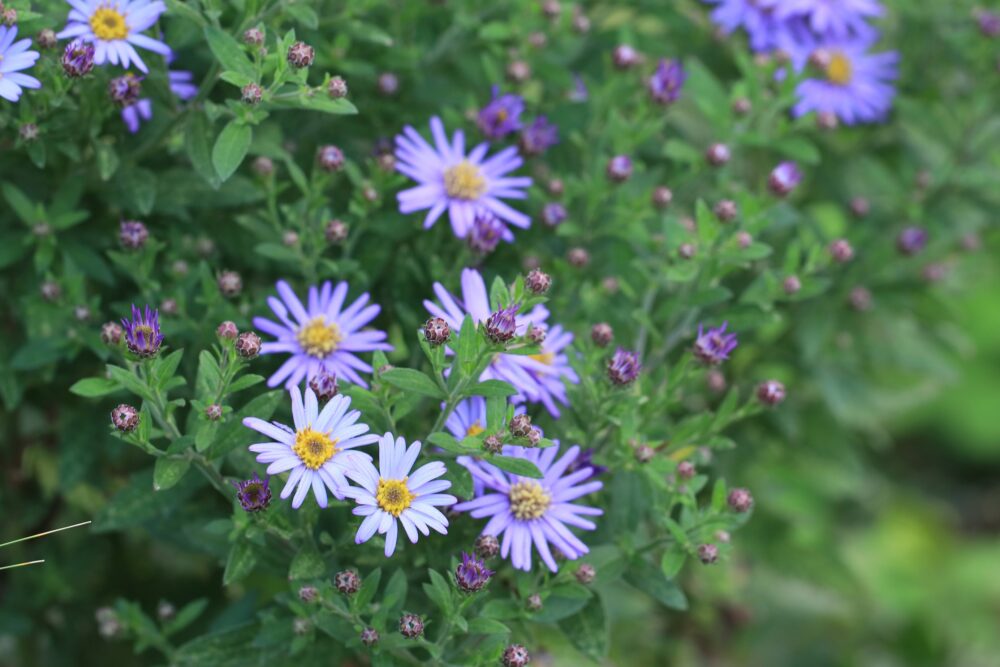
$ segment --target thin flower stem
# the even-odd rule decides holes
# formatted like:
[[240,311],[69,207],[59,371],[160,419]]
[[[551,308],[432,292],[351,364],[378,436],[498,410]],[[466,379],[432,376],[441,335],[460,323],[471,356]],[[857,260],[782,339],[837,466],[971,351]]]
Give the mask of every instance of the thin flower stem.
[[12,565],[4,566],[0,567],[0,571],[38,564],[41,564],[45,562],[44,560],[36,560],[34,561],[29,561],[16,564]]
[[0,544],[0,548],[21,542],[46,536],[58,532],[90,524],[92,522],[88,520],[83,522],[35,534]]

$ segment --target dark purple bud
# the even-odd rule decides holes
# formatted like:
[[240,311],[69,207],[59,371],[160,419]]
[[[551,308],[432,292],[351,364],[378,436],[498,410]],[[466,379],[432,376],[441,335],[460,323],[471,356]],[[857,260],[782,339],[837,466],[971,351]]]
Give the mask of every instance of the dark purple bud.
[[357,573],[352,570],[344,570],[335,574],[334,579],[334,584],[338,591],[344,595],[349,596],[354,594],[360,589],[361,581]]
[[463,552],[462,555],[462,561],[457,567],[455,573],[456,583],[460,590],[470,593],[479,591],[485,587],[495,572],[487,568],[485,563],[474,556]]
[[147,228],[142,222],[127,220],[120,223],[119,237],[119,241],[122,247],[128,250],[137,250],[142,248],[145,244],[149,236]]
[[623,182],[629,179],[633,171],[633,165],[631,159],[625,155],[618,155],[611,158],[608,163],[606,168],[606,172],[609,179],[614,182],[619,183]]
[[328,172],[334,172],[339,171],[343,168],[345,160],[343,152],[338,147],[331,145],[325,145],[320,147],[317,158],[321,168]]
[[218,289],[222,295],[228,298],[232,298],[238,296],[242,291],[242,279],[239,273],[232,271],[223,271],[218,275],[217,280]]
[[132,432],[138,427],[140,420],[140,415],[136,408],[127,404],[121,404],[112,410],[111,415],[111,420],[115,428],[122,433],[128,433]]
[[699,546],[697,550],[697,554],[702,563],[707,565],[715,563],[718,559],[718,548],[713,544],[707,543]]
[[524,667],[530,663],[530,655],[524,646],[517,644],[512,644],[506,647],[502,655],[502,662],[504,667]]
[[61,60],[64,73],[71,78],[79,78],[84,76],[92,71],[94,66],[95,47],[93,43],[79,39],[71,41],[66,47]]
[[534,269],[527,274],[525,281],[525,285],[529,291],[535,294],[544,294],[550,289],[552,282],[551,276],[537,269]]
[[113,102],[120,108],[124,108],[135,104],[138,100],[141,93],[141,81],[143,80],[130,72],[122,76],[116,77],[110,80],[108,86],[108,93]]
[[757,388],[757,396],[760,401],[766,405],[771,406],[777,405],[784,401],[786,393],[784,385],[780,382],[776,380],[768,380],[759,384]]
[[399,623],[399,629],[401,634],[408,639],[414,639],[419,637],[423,634],[424,628],[424,624],[420,616],[413,614],[405,614],[401,616]]
[[516,335],[516,320],[515,318],[518,308],[516,304],[506,308],[502,308],[492,313],[485,323],[484,330],[486,337],[491,341],[498,344],[510,341]]
[[729,353],[737,347],[738,343],[736,333],[725,333],[729,322],[724,322],[721,327],[712,329],[704,330],[703,325],[699,324],[698,335],[694,343],[693,352],[697,358],[707,365],[717,365],[729,358]]
[[727,497],[727,503],[732,510],[739,513],[744,513],[750,510],[753,504],[753,498],[750,492],[744,488],[734,488],[729,493]]
[[217,328],[216,333],[219,338],[225,340],[235,340],[239,334],[239,331],[235,323],[227,320],[222,322]]
[[315,53],[314,48],[298,40],[288,48],[287,55],[287,60],[290,65],[295,68],[303,68],[308,67],[314,63]]
[[494,251],[507,230],[503,222],[498,219],[493,213],[485,210],[478,210],[474,217],[472,227],[467,236],[467,242],[471,250],[481,255],[486,255]]
[[544,116],[538,116],[529,124],[522,129],[519,138],[519,144],[523,153],[530,156],[540,155],[559,142],[558,127]]
[[912,256],[920,253],[926,245],[928,239],[928,235],[925,229],[915,226],[911,226],[902,230],[897,238],[897,248],[901,254]]
[[716,166],[716,167],[724,165],[730,161],[731,157],[730,149],[725,144],[719,143],[711,144],[706,152],[706,159],[711,166]]
[[146,305],[144,311],[140,311],[133,303],[130,320],[123,319],[122,323],[125,333],[126,344],[130,352],[141,357],[148,358],[156,355],[162,343],[163,338],[158,321],[158,312]]
[[990,38],[994,38],[1000,35],[1000,15],[988,10],[981,10],[976,13],[976,18],[980,32],[984,36]]
[[433,346],[441,345],[447,342],[450,338],[451,332],[448,324],[443,318],[433,317],[426,320],[423,330],[424,336],[428,343]]
[[327,241],[332,244],[339,244],[346,240],[349,231],[349,227],[346,223],[339,219],[332,219],[327,222],[325,228],[325,236]]
[[678,60],[661,59],[654,73],[647,81],[647,88],[651,98],[655,103],[665,106],[672,104],[680,97],[681,89],[686,78],[686,74]]
[[613,339],[613,329],[608,323],[603,322],[593,325],[591,331],[591,340],[599,347],[606,347]]
[[308,384],[320,403],[326,403],[339,393],[336,374],[329,373],[325,364],[321,364],[317,373],[310,379]]
[[379,74],[377,81],[377,87],[380,93],[386,96],[391,96],[396,94],[399,89],[399,80],[396,74],[389,72]]
[[373,627],[365,627],[360,634],[360,639],[364,645],[370,648],[376,645],[379,640],[379,634]]
[[262,480],[255,471],[251,478],[247,480],[233,483],[237,491],[237,498],[242,508],[249,513],[254,513],[264,510],[269,506],[271,499],[271,491],[269,488],[269,475]]
[[626,386],[634,382],[637,378],[641,369],[641,365],[636,353],[619,347],[607,364],[607,373],[608,377],[612,383],[618,386]]
[[261,340],[255,332],[251,331],[247,331],[239,334],[236,340],[235,347],[239,355],[245,359],[251,360],[255,358],[259,355],[261,348]]
[[476,540],[474,546],[476,554],[483,559],[490,559],[496,557],[499,553],[500,547],[499,542],[495,536],[491,535],[480,535]]

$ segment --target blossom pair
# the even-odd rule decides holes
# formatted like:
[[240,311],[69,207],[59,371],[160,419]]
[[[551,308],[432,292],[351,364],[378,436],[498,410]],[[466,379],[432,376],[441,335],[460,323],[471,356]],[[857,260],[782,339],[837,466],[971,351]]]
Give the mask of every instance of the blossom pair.
[[[369,432],[369,425],[359,422],[361,412],[350,409],[351,399],[343,395],[334,396],[321,410],[315,393],[308,388],[303,395],[296,385],[290,392],[294,428],[252,417],[243,420],[244,425],[268,437],[270,441],[251,445],[249,449],[257,455],[257,462],[268,464],[267,475],[290,473],[279,496],[284,499],[292,496],[292,507],[299,509],[311,491],[319,507],[327,507],[330,493],[337,499],[352,498],[357,504],[353,514],[365,517],[356,535],[356,543],[366,542],[377,533],[385,536],[385,556],[395,553],[399,523],[410,540],[415,543],[420,532],[428,536],[431,529],[446,535],[448,520],[436,507],[453,505],[457,499],[442,492],[450,487],[450,481],[437,479],[446,473],[445,464],[435,461],[413,470],[422,446],[417,441],[407,446],[403,438],[387,433],[380,437]],[[375,467],[369,454],[356,450],[374,442],[379,442],[379,467]],[[352,487],[348,479],[358,484]]]

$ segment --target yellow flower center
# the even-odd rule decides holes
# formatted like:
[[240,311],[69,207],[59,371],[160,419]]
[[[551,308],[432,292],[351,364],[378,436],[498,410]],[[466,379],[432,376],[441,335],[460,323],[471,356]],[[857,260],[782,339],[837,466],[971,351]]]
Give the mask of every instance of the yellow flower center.
[[554,361],[555,355],[553,352],[545,352],[528,356],[533,359],[542,363],[546,365],[552,365]]
[[845,85],[851,82],[853,72],[851,62],[848,57],[841,52],[836,52],[831,55],[829,64],[827,65],[826,74],[829,81],[838,85]]
[[467,437],[473,437],[483,433],[485,429],[481,426],[478,420],[468,427],[466,434]]
[[544,514],[551,503],[551,498],[542,488],[540,484],[534,481],[524,480],[511,485],[509,492],[509,499],[511,510],[515,517],[522,520],[531,520],[540,518]]
[[486,190],[486,181],[478,167],[465,160],[446,170],[444,174],[445,190],[449,197],[467,200],[477,200]]
[[99,40],[106,41],[121,40],[126,38],[129,32],[124,15],[116,9],[108,7],[100,7],[91,15],[89,23],[94,34]]
[[404,510],[410,506],[415,496],[408,488],[406,484],[406,477],[402,480],[388,480],[380,478],[377,489],[376,500],[380,508],[393,516],[398,517]]
[[338,450],[336,446],[337,440],[331,439],[325,434],[308,428],[297,431],[293,450],[300,460],[309,468],[315,470],[319,468],[336,454]]
[[139,333],[143,335],[144,340],[149,341],[154,337],[154,333],[152,327],[148,325],[138,325],[132,328],[134,333],[138,338]]
[[324,358],[336,350],[343,338],[339,328],[335,323],[327,324],[323,316],[317,316],[297,331],[297,340],[301,348],[309,355],[318,358]]

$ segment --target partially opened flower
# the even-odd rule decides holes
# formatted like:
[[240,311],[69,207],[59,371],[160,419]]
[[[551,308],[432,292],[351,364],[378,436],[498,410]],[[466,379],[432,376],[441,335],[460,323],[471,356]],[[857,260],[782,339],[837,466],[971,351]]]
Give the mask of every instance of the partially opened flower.
[[735,332],[725,333],[729,322],[724,322],[721,327],[704,330],[703,325],[699,324],[698,334],[693,347],[694,354],[704,363],[710,365],[717,365],[728,358],[730,352],[738,346],[737,336]]
[[505,455],[526,459],[536,464],[543,475],[541,479],[527,478],[505,472],[486,462],[465,458],[463,462],[475,479],[483,482],[484,490],[473,500],[455,505],[454,510],[469,512],[473,518],[489,518],[481,533],[501,537],[501,556],[510,559],[515,568],[527,571],[532,568],[532,546],[551,571],[556,572],[558,567],[550,545],[556,547],[568,560],[574,560],[589,552],[588,548],[567,526],[593,531],[597,525],[583,517],[601,515],[604,510],[572,503],[577,499],[602,488],[602,482],[590,479],[596,474],[592,467],[584,466],[567,475],[567,470],[580,456],[579,446],[570,447],[557,461],[558,447],[536,449],[508,446],[503,449]]
[[140,311],[133,303],[131,313],[131,320],[122,318],[122,325],[124,329],[126,342],[129,351],[141,357],[151,357],[156,355],[163,341],[163,336],[160,330],[158,315],[158,311],[146,305],[144,311]]
[[172,52],[166,44],[141,33],[151,27],[166,10],[166,5],[158,0],[67,0],[71,7],[66,27],[56,36],[61,39],[78,37],[95,44],[94,62],[99,65],[109,62],[127,69],[132,63],[143,72],[148,72],[148,68],[134,47],[145,49],[168,57]]
[[506,223],[523,228],[530,227],[530,218],[506,204],[502,199],[525,199],[525,189],[533,182],[527,177],[513,177],[506,175],[521,166],[523,161],[515,147],[507,148],[487,159],[488,143],[481,143],[466,154],[464,132],[456,131],[449,143],[441,119],[435,116],[430,122],[434,147],[408,125],[396,139],[397,170],[416,181],[419,185],[398,193],[400,212],[406,214],[428,209],[423,226],[428,229],[447,211],[455,235],[463,239],[469,233],[478,210],[484,207]]
[[282,424],[251,417],[243,419],[243,425],[271,438],[272,441],[253,444],[248,448],[257,454],[257,462],[269,464],[266,471],[268,475],[291,472],[279,497],[285,499],[295,491],[291,507],[298,509],[311,489],[319,507],[327,507],[329,490],[337,499],[342,499],[348,486],[345,473],[360,465],[370,465],[371,457],[367,454],[350,450],[378,441],[378,435],[368,433],[368,424],[357,423],[362,413],[356,410],[349,412],[351,398],[338,394],[320,410],[316,396],[311,389],[307,389],[304,398],[297,385],[290,389],[294,430]]
[[288,353],[292,355],[267,382],[272,387],[284,382],[288,388],[317,376],[323,366],[339,378],[367,387],[359,372],[371,373],[372,367],[357,357],[355,353],[379,350],[388,351],[393,347],[385,342],[386,333],[380,330],[360,330],[380,313],[379,305],[368,305],[369,295],[365,293],[349,306],[343,309],[348,289],[347,282],[341,282],[334,288],[329,281],[309,288],[307,303],[303,304],[284,280],[276,284],[280,299],[269,296],[268,303],[280,322],[260,317],[253,318],[254,327],[278,339],[262,346],[261,354]]
[[35,78],[20,72],[33,66],[39,57],[39,52],[27,50],[31,44],[31,39],[24,39],[14,43],[18,32],[17,25],[10,27],[0,25],[0,97],[12,102],[18,102],[24,88],[36,89],[41,87],[41,83]]
[[390,433],[385,433],[379,441],[379,465],[378,469],[369,461],[363,461],[347,472],[347,476],[361,486],[345,489],[344,495],[354,499],[358,505],[352,513],[365,517],[356,533],[355,542],[359,544],[366,542],[377,533],[385,536],[385,557],[391,556],[395,551],[399,522],[412,544],[418,540],[418,532],[427,536],[431,528],[442,534],[447,534],[448,519],[436,508],[453,505],[457,500],[454,496],[441,493],[451,487],[451,481],[437,479],[447,472],[444,462],[436,461],[427,464],[410,473],[421,450],[420,441],[414,442],[408,447],[402,437],[396,438]]

